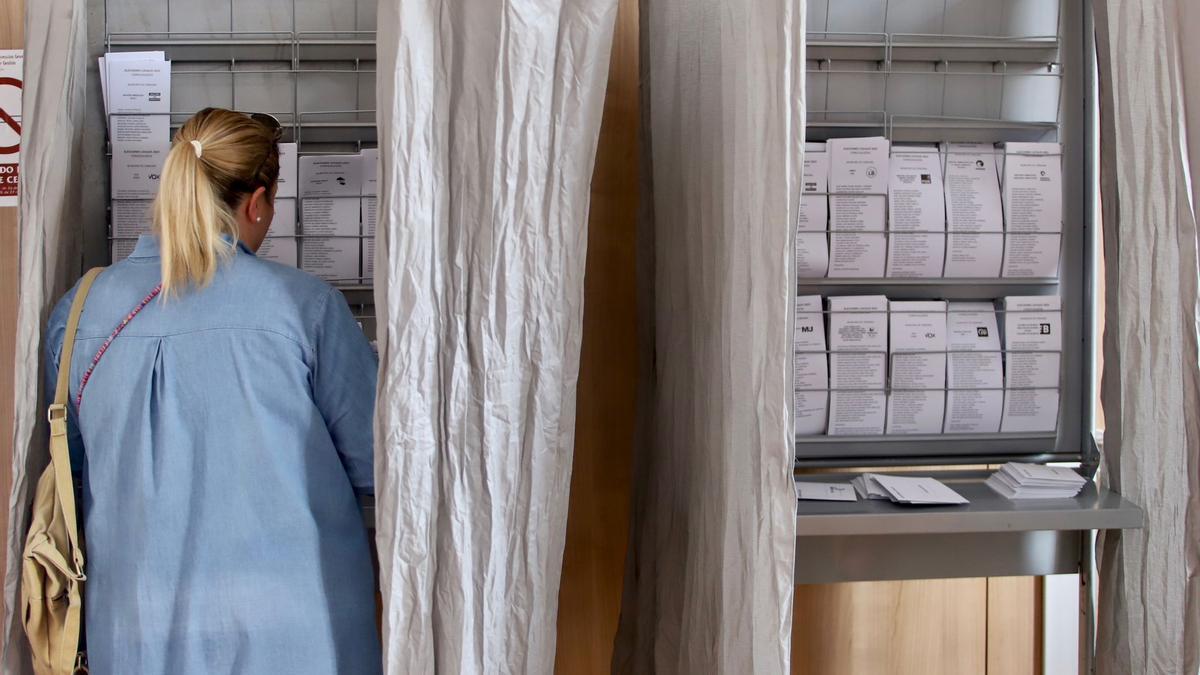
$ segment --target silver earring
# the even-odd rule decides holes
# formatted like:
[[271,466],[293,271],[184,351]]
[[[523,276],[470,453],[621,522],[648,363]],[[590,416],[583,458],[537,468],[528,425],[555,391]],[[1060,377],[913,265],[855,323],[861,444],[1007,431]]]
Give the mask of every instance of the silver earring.
[[262,217],[260,216],[256,218],[256,222],[261,223],[262,221]]

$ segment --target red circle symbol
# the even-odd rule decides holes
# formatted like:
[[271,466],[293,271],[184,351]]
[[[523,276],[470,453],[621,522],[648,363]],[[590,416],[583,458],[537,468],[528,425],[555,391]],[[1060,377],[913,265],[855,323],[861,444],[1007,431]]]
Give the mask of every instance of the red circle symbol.
[[[12,117],[10,113],[2,108],[0,108],[0,127],[7,127],[13,130],[19,137],[21,133],[21,126],[19,122]],[[8,77],[0,77],[0,86],[12,86],[22,90],[22,81],[17,79]],[[17,144],[9,146],[0,146],[0,155],[13,154],[19,152],[20,145],[19,140]]]

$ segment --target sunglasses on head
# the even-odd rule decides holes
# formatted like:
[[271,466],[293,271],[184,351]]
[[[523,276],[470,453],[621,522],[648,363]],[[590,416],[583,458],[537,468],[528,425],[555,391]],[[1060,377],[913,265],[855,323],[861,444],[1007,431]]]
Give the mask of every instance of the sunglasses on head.
[[274,140],[278,142],[283,137],[283,127],[277,118],[267,113],[253,112],[243,113],[253,120],[261,124],[273,134]]

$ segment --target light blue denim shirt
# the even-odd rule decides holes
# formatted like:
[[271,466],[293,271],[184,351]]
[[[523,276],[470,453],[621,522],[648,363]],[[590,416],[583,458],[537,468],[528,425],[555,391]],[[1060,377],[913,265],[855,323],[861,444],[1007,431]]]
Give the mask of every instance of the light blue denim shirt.
[[[372,423],[377,361],[339,292],[305,273],[257,258],[242,245],[206,288],[151,302],[114,341],[87,383],[78,411],[73,404],[83,373],[112,329],[160,282],[158,241],[144,235],[131,256],[102,273],[89,296],[80,324],[71,371],[72,464],[82,470],[88,581],[85,586],[86,639],[94,674],[374,674],[382,671],[375,617],[374,581],[368,539],[355,493],[373,490]],[[48,326],[46,383],[51,396],[73,290],[56,307]]]

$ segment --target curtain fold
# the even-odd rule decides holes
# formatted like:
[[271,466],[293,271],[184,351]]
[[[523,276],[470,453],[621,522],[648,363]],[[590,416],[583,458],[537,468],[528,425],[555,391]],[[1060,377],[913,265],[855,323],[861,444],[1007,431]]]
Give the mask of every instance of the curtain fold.
[[385,660],[388,673],[477,672],[552,672],[554,661],[556,612],[568,503],[580,345],[589,186],[599,132],[617,0],[463,0],[380,0],[378,19],[378,119],[382,165],[375,287],[381,364],[376,421],[377,542],[380,556]]
[[786,673],[789,667],[795,545],[791,365],[794,283],[791,255],[804,138],[804,0],[641,0],[643,188],[639,242],[639,381],[633,517],[620,627],[613,662],[614,673]]
[[50,309],[80,273],[80,230],[82,143],[86,72],[86,0],[39,0],[26,3],[25,56],[19,240],[20,294],[14,367],[14,440],[11,460],[12,484],[6,500],[10,515],[6,535],[7,553],[4,586],[4,614],[3,670],[11,674],[32,672],[21,621],[15,610],[18,601],[22,551],[33,486],[48,460],[45,408],[39,371],[42,333]]
[[1184,121],[1200,117],[1197,65],[1183,55],[1195,56],[1196,11],[1187,0],[1099,0],[1095,6],[1101,113],[1100,143],[1106,294],[1102,399],[1106,421],[1103,477],[1110,486],[1147,511],[1145,529],[1105,533],[1099,545],[1099,597],[1096,671],[1103,675],[1196,673],[1200,665],[1200,592],[1197,575],[1200,565],[1200,368],[1198,361],[1198,261],[1196,202],[1189,188],[1200,166],[1194,149],[1200,128]]

